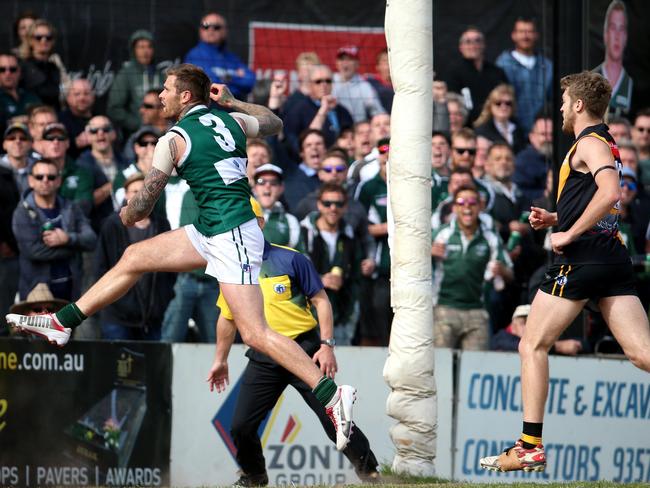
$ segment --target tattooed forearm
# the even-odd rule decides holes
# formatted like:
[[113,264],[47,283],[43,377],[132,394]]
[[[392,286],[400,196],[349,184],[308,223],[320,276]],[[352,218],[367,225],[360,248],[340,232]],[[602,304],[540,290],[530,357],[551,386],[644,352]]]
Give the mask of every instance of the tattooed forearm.
[[232,104],[232,108],[236,111],[253,116],[259,120],[259,137],[265,137],[277,134],[282,130],[283,125],[282,120],[266,107],[260,105],[243,102],[235,99]]
[[132,223],[136,222],[148,216],[153,208],[161,193],[163,192],[169,178],[168,175],[154,167],[153,166],[145,178],[144,186],[140,192],[128,202],[127,211],[128,221]]

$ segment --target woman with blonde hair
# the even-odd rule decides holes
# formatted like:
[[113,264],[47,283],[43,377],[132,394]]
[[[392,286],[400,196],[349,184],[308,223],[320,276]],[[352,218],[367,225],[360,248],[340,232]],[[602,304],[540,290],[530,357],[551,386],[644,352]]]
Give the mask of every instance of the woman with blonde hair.
[[515,154],[524,148],[527,142],[525,134],[517,124],[515,120],[516,109],[515,94],[513,87],[507,84],[499,84],[490,93],[484,104],[481,114],[474,123],[477,136],[482,136],[493,142],[504,142],[511,146]]
[[59,55],[54,52],[56,37],[56,30],[50,22],[44,19],[37,19],[29,29],[27,36],[29,51],[28,58],[24,60],[22,67],[22,76],[25,88],[37,94],[45,104],[52,106],[58,111],[60,106],[62,87],[66,86],[69,81],[67,71]]

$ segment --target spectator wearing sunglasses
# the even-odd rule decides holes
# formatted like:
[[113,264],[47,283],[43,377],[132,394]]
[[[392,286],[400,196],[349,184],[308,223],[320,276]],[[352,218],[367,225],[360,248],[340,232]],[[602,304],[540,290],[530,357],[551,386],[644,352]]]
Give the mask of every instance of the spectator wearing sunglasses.
[[21,78],[21,69],[17,58],[14,54],[8,53],[0,53],[0,130],[4,130],[10,118],[20,115],[25,115],[30,105],[37,105],[41,103],[39,97],[32,92],[25,89],[19,86]]
[[198,44],[189,51],[183,61],[201,67],[214,83],[220,83],[227,84],[235,98],[244,100],[254,87],[256,79],[255,73],[246,66],[237,55],[226,48],[228,33],[228,27],[225,18],[216,12],[207,12],[201,19],[198,30],[199,40]]
[[480,224],[479,216],[481,203],[479,194],[474,187],[464,186],[457,189],[453,195],[453,211],[456,218],[433,233],[433,241],[431,254],[435,260],[433,284],[434,320],[434,343],[436,347],[444,347],[467,350],[487,350],[489,343],[489,324],[488,315],[483,302],[483,285],[486,280],[498,278],[507,282],[513,279],[512,264],[497,233]]
[[46,283],[56,298],[72,300],[80,296],[82,280],[82,251],[90,251],[95,247],[96,235],[92,229],[80,206],[75,202],[62,197],[59,191],[62,187],[62,177],[60,165],[50,159],[41,159],[32,165],[29,180],[30,190],[23,198],[13,214],[12,228],[18,244],[20,265],[19,292],[23,300],[38,283]]
[[22,68],[23,86],[34,93],[46,104],[60,111],[61,99],[60,86],[67,86],[70,80],[65,67],[59,55],[54,50],[56,39],[56,31],[51,23],[43,19],[37,19],[28,31],[29,47],[29,56],[23,63]]
[[254,171],[253,180],[253,193],[263,209],[265,224],[263,231],[265,239],[273,244],[296,248],[299,242],[300,234],[300,225],[296,216],[286,211],[281,201],[284,192],[283,169],[273,164],[268,163],[260,166]]
[[350,345],[355,333],[356,325],[355,303],[357,294],[358,272],[358,244],[355,239],[352,227],[343,219],[348,202],[347,193],[343,187],[334,183],[326,183],[320,188],[318,198],[318,210],[305,217],[301,222],[301,241],[298,249],[309,256],[321,278],[328,297],[332,305],[334,321],[334,336],[337,345]]
[[306,129],[315,129],[321,131],[324,137],[326,147],[332,146],[335,142],[342,129],[353,127],[353,119],[349,111],[341,104],[337,100],[332,93],[333,74],[330,68],[324,65],[313,65],[309,71],[310,88],[309,96],[296,102],[284,113],[284,130],[286,141],[294,155],[298,154],[300,136]]
[[84,130],[90,143],[90,148],[81,155],[77,162],[81,166],[86,168],[93,174],[93,208],[90,215],[91,224],[96,234],[100,231],[104,220],[114,212],[119,207],[114,200],[113,191],[113,183],[117,176],[126,166],[126,162],[119,153],[114,150],[114,145],[116,138],[116,133],[110,119],[102,115],[91,118]]
[[[152,166],[155,146],[161,134],[154,128],[150,126],[146,126],[139,129],[134,135],[133,149],[135,154],[135,161],[122,170],[117,173],[113,182],[113,192],[116,205],[118,208],[124,205],[125,201],[124,197],[125,193],[124,186],[124,182],[132,175],[138,173],[147,174],[150,170]],[[154,206],[154,211],[160,216],[166,218],[166,192],[163,192]]]
[[[467,128],[463,128],[452,134],[451,143],[451,161],[450,166],[452,171],[458,168],[464,168],[469,170],[474,174],[474,167],[477,151],[477,138],[475,132],[471,129]],[[473,183],[479,191],[484,208],[484,210],[489,211],[494,203],[494,197],[492,188],[483,181],[474,177]]]
[[[375,238],[368,233],[368,223],[366,210],[362,204],[353,198],[354,193],[353,188],[347,186],[347,175],[348,169],[346,152],[338,148],[331,148],[322,162],[317,174],[322,185],[333,184],[339,185],[346,190],[348,197],[348,203],[343,217],[346,223],[352,227],[355,239],[361,246],[363,254],[368,263],[363,265],[365,269],[374,266],[376,247]],[[320,187],[303,198],[294,213],[298,219],[302,220],[311,213],[318,210],[318,202]]]
[[136,31],[130,36],[128,48],[131,56],[129,60],[124,63],[116,75],[109,92],[107,107],[107,115],[117,126],[121,128],[126,138],[141,126],[140,109],[144,95],[151,89],[162,87],[165,78],[164,73],[164,67],[155,63],[154,58],[155,53],[153,36],[149,31],[140,29]]
[[511,146],[516,154],[525,147],[526,141],[524,133],[515,121],[516,112],[515,93],[511,85],[504,84],[500,84],[491,91],[486,101],[478,118],[474,123],[477,136],[482,136],[493,142],[504,142]]
[[91,142],[85,129],[93,114],[93,108],[95,101],[95,95],[94,90],[90,82],[87,79],[79,78],[71,81],[66,90],[66,107],[58,115],[59,121],[65,125],[71,140],[71,144],[68,152],[71,157],[78,158],[82,152],[90,147]]
[[93,176],[91,171],[87,168],[78,164],[67,154],[70,142],[67,130],[63,124],[59,123],[47,124],[42,133],[42,156],[54,162],[57,166],[61,175],[61,183],[59,193],[62,197],[75,202],[81,207],[86,216],[90,215],[93,205]]

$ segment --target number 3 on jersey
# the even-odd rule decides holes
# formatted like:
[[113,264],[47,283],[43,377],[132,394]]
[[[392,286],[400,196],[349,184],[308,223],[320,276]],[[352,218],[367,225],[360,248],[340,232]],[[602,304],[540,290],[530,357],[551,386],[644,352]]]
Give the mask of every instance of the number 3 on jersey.
[[[234,139],[230,131],[219,117],[211,113],[208,113],[198,118],[204,126],[212,128],[216,133],[214,139],[224,151],[231,152],[235,150],[236,144]],[[246,158],[227,158],[214,163],[215,168],[226,185],[247,177],[246,172],[246,166],[247,162]]]

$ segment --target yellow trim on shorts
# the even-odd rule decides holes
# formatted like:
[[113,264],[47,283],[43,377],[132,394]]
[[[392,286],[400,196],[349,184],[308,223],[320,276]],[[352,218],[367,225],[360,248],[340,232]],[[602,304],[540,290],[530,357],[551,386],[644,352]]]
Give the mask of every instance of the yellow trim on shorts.
[[[564,278],[568,277],[568,275],[570,272],[573,266],[569,265],[567,270],[564,276],[566,277]],[[563,292],[565,285],[562,285],[560,289],[559,296],[561,297],[563,296]]]
[[[555,279],[554,285],[551,292],[551,295],[555,296],[555,291],[557,287],[557,276]],[[560,278],[563,275],[564,265],[561,265],[559,273]]]

